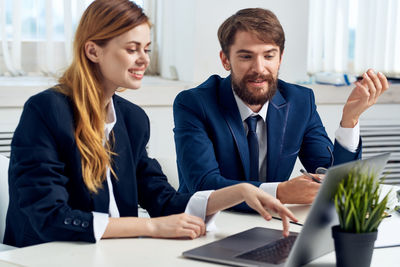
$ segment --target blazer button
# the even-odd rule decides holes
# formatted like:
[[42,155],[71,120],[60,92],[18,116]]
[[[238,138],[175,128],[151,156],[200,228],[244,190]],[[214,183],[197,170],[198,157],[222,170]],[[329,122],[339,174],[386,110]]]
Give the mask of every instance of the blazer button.
[[72,220],[72,218],[67,218],[64,220],[64,224],[68,225],[71,224]]
[[89,226],[89,222],[87,221],[83,221],[81,225],[83,228],[87,228]]
[[81,220],[79,219],[74,219],[73,221],[73,225],[77,226],[81,224]]

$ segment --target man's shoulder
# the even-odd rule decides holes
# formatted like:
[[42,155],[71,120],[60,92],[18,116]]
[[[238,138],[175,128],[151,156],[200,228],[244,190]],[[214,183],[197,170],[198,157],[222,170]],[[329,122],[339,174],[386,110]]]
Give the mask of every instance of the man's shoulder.
[[211,75],[208,79],[198,86],[192,89],[204,90],[209,89],[214,89],[220,86],[223,80],[227,78],[223,78],[218,75],[214,74],[216,75]]
[[292,94],[308,94],[312,92],[312,89],[309,88],[304,86],[292,83],[286,82],[282,80],[279,79],[278,82],[278,89],[281,91],[286,92]]
[[181,98],[202,98],[207,97],[205,98],[210,98],[215,96],[217,92],[217,90],[221,85],[222,81],[227,78],[223,78],[218,75],[212,75],[205,81],[196,87],[180,92],[177,97],[178,99]]
[[278,89],[282,96],[287,100],[295,99],[299,100],[299,98],[308,98],[313,97],[313,93],[312,89],[311,89],[297,84],[289,83],[279,79],[278,82]]

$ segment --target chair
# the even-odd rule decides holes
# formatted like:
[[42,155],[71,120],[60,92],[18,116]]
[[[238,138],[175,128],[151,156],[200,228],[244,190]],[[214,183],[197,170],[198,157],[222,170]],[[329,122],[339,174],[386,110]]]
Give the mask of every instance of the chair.
[[5,228],[6,215],[8,207],[9,200],[8,187],[8,173],[9,159],[3,155],[0,154],[0,245],[3,241],[3,240]]

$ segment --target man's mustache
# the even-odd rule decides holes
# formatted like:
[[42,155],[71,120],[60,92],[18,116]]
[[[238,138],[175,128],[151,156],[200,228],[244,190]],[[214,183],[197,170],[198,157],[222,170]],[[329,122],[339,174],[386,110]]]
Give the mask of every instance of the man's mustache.
[[261,74],[253,73],[255,74],[251,74],[245,75],[244,80],[258,80],[269,81],[273,81],[273,77],[272,74]]

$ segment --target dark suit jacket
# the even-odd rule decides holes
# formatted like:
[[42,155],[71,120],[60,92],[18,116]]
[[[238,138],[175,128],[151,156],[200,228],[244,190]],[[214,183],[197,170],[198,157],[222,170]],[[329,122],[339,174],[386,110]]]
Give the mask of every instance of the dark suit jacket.
[[[89,192],[83,182],[81,170],[81,157],[74,138],[74,120],[72,102],[64,95],[50,89],[31,97],[25,105],[20,121],[13,137],[9,171],[9,185],[10,201],[7,216],[4,243],[19,247],[52,241],[82,241],[95,242],[92,211],[108,213],[109,199],[107,182],[103,182],[103,189],[96,195]],[[113,150],[117,155],[113,157],[113,167],[118,179],[112,178],[114,194],[121,217],[128,216],[137,216],[138,203],[149,212],[152,217],[183,212],[190,197],[190,194],[178,194],[168,183],[157,161],[147,156],[146,147],[149,137],[149,121],[143,109],[115,95],[113,97],[117,121],[113,130],[115,138]]]
[[[180,186],[178,192],[195,192],[199,190],[217,189],[246,181],[259,187],[260,181],[250,181],[249,155],[246,135],[240,115],[231,87],[231,81],[230,76],[224,79],[215,74],[202,84],[195,88],[181,92],[176,98],[174,103],[175,139]],[[284,82],[279,79],[277,92],[269,103],[266,122],[267,126],[267,182],[278,182],[288,180],[293,169],[297,155],[308,172],[314,172],[319,167],[326,167],[360,158],[361,142],[358,151],[354,153],[349,152],[336,141],[334,147],[327,135],[317,112],[313,93],[310,89]],[[242,207],[247,210],[248,206],[242,205],[238,209]]]

